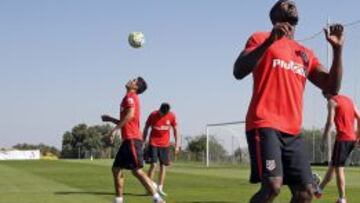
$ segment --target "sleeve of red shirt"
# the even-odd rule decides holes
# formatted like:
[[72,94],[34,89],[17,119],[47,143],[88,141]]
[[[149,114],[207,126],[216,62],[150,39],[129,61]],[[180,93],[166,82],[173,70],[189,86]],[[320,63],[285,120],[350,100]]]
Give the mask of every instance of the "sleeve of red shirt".
[[245,46],[245,47],[244,51],[248,52],[253,50],[263,43],[268,35],[269,35],[269,33],[265,33],[257,32],[253,34],[252,34],[248,40]]
[[173,114],[171,122],[171,124],[174,128],[175,127],[177,126],[176,116]]
[[310,59],[309,63],[310,61],[309,68],[309,74],[312,74],[310,73],[316,69],[316,68],[320,66],[320,62],[318,58],[316,56],[312,50],[309,50]]
[[150,114],[148,118],[147,119],[146,124],[147,126],[151,126],[152,120],[152,115],[154,114]]
[[124,106],[122,107],[126,108],[130,108],[135,107],[135,100],[134,98],[130,96],[126,96],[125,100],[124,101]]

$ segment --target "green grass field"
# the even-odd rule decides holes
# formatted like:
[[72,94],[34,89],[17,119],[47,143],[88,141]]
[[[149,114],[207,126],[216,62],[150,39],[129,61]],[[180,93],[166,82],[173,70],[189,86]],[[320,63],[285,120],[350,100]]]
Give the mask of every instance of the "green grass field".
[[[114,189],[110,169],[112,160],[78,161],[61,160],[57,161],[0,161],[0,203],[82,203],[108,203],[112,202]],[[213,167],[208,169],[203,166],[194,164],[183,164],[178,163],[173,165],[168,171],[165,190],[169,195],[166,199],[168,203],[240,203],[247,202],[251,195],[257,190],[258,186],[249,184],[247,179],[249,172],[248,167]],[[142,203],[151,202],[151,198],[145,195],[145,191],[141,186],[128,171],[125,178],[125,199],[126,203]],[[348,202],[353,203],[360,202],[360,168],[347,168],[347,188]],[[322,201],[314,200],[314,202],[335,202],[337,195],[334,183],[333,181],[326,190]],[[290,195],[288,189],[284,187],[279,198],[275,202],[282,203],[289,202]],[[326,168],[313,168],[323,176]]]

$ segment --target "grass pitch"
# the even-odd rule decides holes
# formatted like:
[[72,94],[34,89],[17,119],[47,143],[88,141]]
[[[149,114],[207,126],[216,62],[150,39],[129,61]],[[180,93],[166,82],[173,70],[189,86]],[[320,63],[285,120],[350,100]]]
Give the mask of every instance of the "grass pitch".
[[[76,161],[63,160],[53,161],[45,161],[0,161],[0,203],[85,203],[112,203],[114,192],[110,168],[112,163],[112,160]],[[248,183],[249,169],[247,166],[225,167],[215,167],[207,168],[197,164],[181,163],[177,163],[168,169],[166,184],[164,190],[169,194],[166,198],[168,203],[246,203],[254,192],[258,189],[258,185],[252,185]],[[150,197],[145,195],[145,191],[138,181],[132,176],[130,172],[125,172],[125,199],[126,203],[141,203],[152,202]],[[360,168],[347,168],[346,173],[347,177],[347,194],[348,202],[360,202]],[[312,202],[335,202],[337,198],[337,193],[334,180],[326,189],[322,200],[315,200]],[[284,186],[280,195],[275,202],[280,203],[285,203],[289,202],[290,196],[288,189]],[[322,175],[325,173],[326,167],[313,168]]]

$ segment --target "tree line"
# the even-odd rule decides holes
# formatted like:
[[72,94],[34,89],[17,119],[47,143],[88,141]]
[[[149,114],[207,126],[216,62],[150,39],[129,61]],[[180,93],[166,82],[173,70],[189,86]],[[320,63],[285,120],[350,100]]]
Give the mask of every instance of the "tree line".
[[[18,144],[12,147],[18,149],[40,149],[42,155],[46,155],[48,153],[54,154],[60,158],[73,159],[96,158],[114,158],[121,142],[118,135],[114,144],[110,144],[109,136],[112,129],[112,125],[99,125],[89,126],[83,123],[75,126],[70,130],[65,132],[62,136],[62,142],[61,151],[55,148],[44,144],[35,145],[25,144]],[[249,159],[247,149],[235,148],[233,152],[227,151],[223,145],[214,136],[210,135],[209,138],[209,156],[213,162],[228,162],[235,163],[248,162]],[[318,129],[303,129],[302,134],[305,140],[307,149],[309,153],[309,158],[313,164],[327,164],[327,148],[329,147],[325,142],[325,150],[321,151],[322,139],[322,130]],[[206,157],[206,135],[202,134],[197,136],[185,137],[187,144],[180,155],[174,158],[186,161],[204,162]],[[349,162],[352,165],[360,165],[360,149],[358,148],[354,150]],[[334,141],[335,134],[332,135]]]

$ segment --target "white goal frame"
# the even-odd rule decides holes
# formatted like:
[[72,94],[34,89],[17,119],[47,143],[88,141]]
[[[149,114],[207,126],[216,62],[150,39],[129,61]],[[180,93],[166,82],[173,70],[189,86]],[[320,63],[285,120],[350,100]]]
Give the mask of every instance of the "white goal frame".
[[234,122],[229,122],[217,123],[207,124],[205,128],[206,140],[206,167],[209,167],[210,163],[209,162],[209,129],[213,127],[226,126],[232,125],[243,124],[246,122],[244,121],[232,121]]

